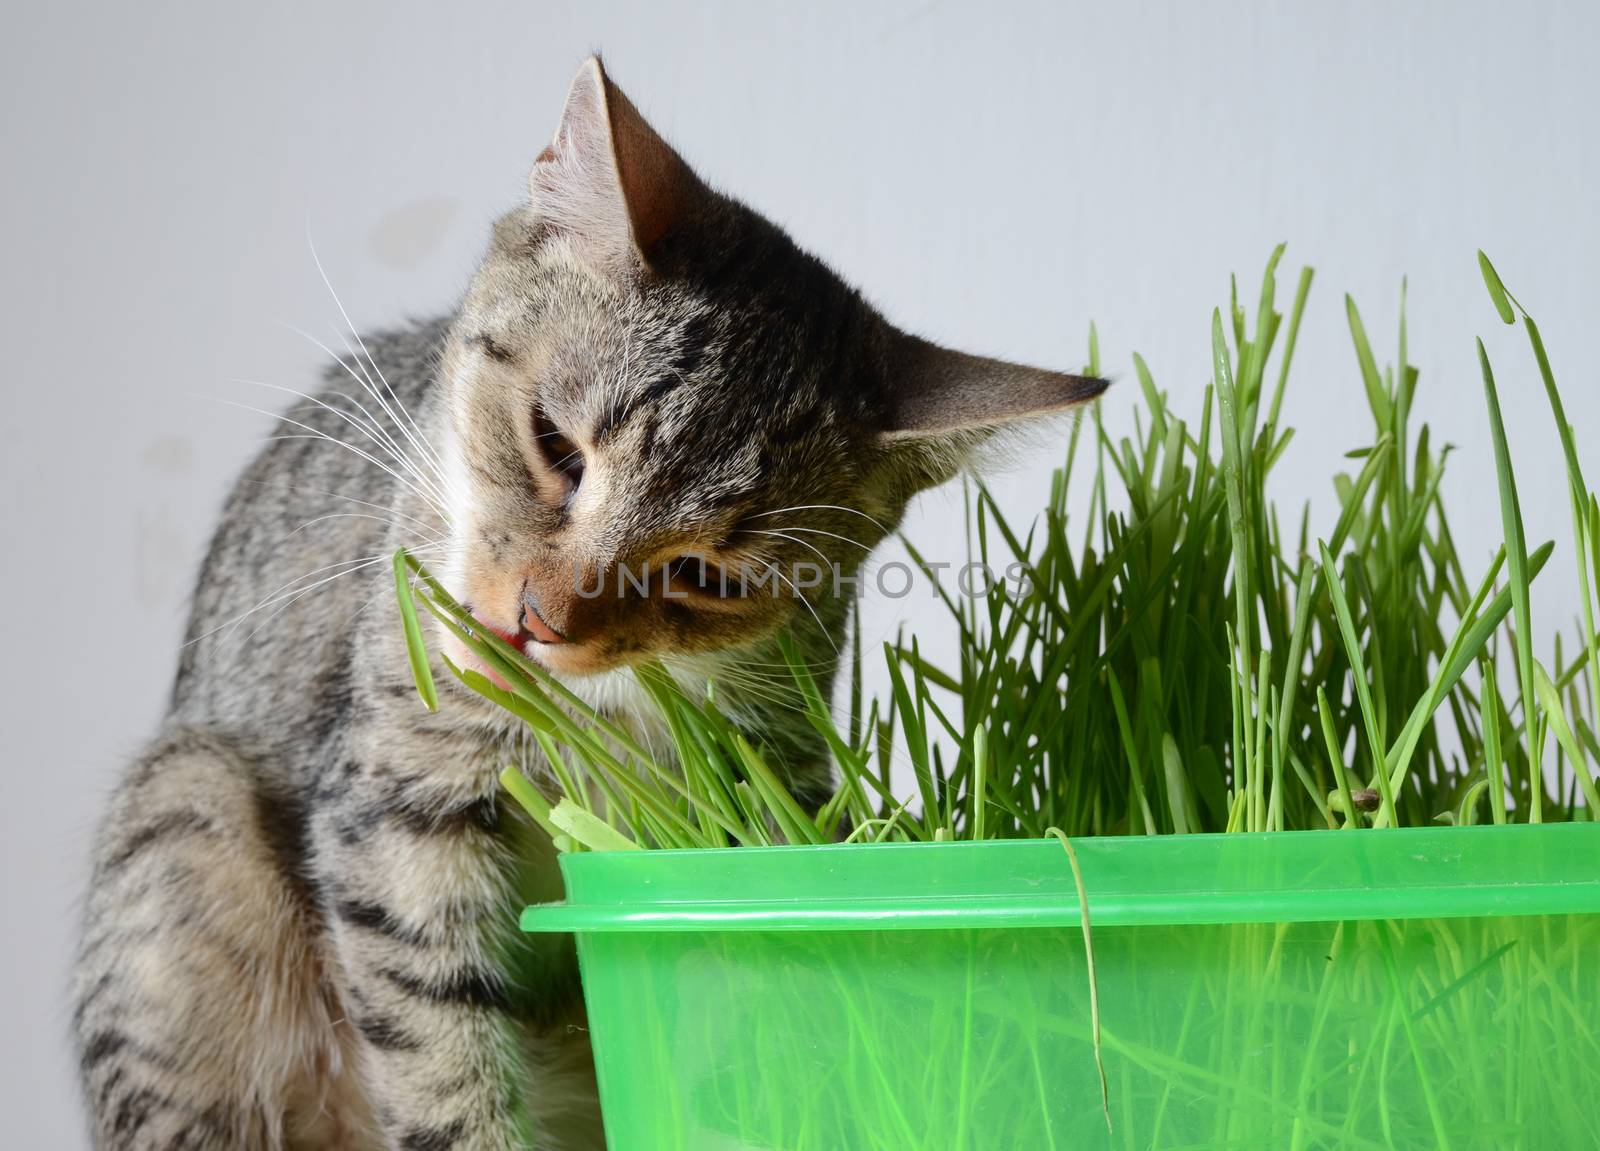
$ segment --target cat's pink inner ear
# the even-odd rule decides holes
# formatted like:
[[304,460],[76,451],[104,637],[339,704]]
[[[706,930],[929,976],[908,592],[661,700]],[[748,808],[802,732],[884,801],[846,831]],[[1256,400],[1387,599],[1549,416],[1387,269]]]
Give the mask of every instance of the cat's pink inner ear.
[[641,262],[648,266],[660,243],[680,225],[703,188],[694,174],[670,146],[653,130],[622,91],[609,80],[598,57],[590,57],[573,82],[555,138],[537,157],[529,183],[536,211],[557,228],[580,240],[584,255],[605,266],[620,269]]
[[891,363],[889,412],[884,434],[891,439],[915,439],[993,427],[1073,409],[1098,397],[1107,387],[1106,380],[1062,373],[951,350],[913,336],[898,335]]

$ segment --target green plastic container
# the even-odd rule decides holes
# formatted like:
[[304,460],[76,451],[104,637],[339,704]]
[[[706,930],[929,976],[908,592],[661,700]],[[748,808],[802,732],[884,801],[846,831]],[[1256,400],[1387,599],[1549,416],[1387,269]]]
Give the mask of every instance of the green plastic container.
[[1562,825],[1073,840],[1089,898],[1111,1126],[1108,1132],[1090,1030],[1090,989],[1075,881],[1060,843],[1045,841],[578,854],[562,857],[568,902],[526,909],[523,930],[576,932],[610,1151],[813,1151],[973,1149],[1469,1148],[1579,1149],[1600,1147],[1600,825]]

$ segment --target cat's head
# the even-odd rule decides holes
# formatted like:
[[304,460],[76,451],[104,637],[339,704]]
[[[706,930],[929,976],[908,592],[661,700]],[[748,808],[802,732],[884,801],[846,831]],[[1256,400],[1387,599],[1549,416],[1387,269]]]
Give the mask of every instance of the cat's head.
[[479,618],[558,673],[594,674],[654,656],[711,652],[745,645],[788,626],[838,628],[843,615],[835,589],[899,520],[911,495],[954,474],[972,447],[1006,423],[1083,404],[1105,383],[953,352],[896,330],[842,280],[761,215],[706,186],[645,121],[594,59],[575,78],[555,139],[535,160],[529,203],[501,220],[448,341],[444,357],[445,458],[454,500],[449,583]]

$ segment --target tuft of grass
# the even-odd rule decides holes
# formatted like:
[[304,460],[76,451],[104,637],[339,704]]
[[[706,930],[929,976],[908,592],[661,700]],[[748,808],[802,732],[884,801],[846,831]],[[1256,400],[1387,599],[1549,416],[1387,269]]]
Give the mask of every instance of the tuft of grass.
[[[395,557],[410,660],[425,703],[438,702],[416,609],[450,629],[483,667],[451,670],[463,684],[523,719],[546,754],[559,803],[512,788],[564,847],[579,849],[955,839],[1277,830],[1476,822],[1485,795],[1492,820],[1590,819],[1600,808],[1600,658],[1593,597],[1600,592],[1600,499],[1586,484],[1540,330],[1482,253],[1478,259],[1492,306],[1507,324],[1522,318],[1563,448],[1582,601],[1574,654],[1545,668],[1532,657],[1532,588],[1554,545],[1528,546],[1491,363],[1478,344],[1498,483],[1505,545],[1470,582],[1439,490],[1450,450],[1412,417],[1420,379],[1408,356],[1403,284],[1393,363],[1382,368],[1355,300],[1343,301],[1352,341],[1352,393],[1364,397],[1373,428],[1331,484],[1338,501],[1329,522],[1313,527],[1308,505],[1284,513],[1271,496],[1271,475],[1295,435],[1279,418],[1313,272],[1302,269],[1286,320],[1276,301],[1281,245],[1266,263],[1253,318],[1232,298],[1212,315],[1212,382],[1190,419],[1175,412],[1141,356],[1132,432],[1111,433],[1099,405],[1073,428],[1036,520],[1020,531],[981,483],[968,485],[969,558],[1025,572],[1024,584],[998,582],[979,598],[946,599],[959,648],[948,666],[930,663],[914,638],[882,648],[891,690],[883,700],[863,699],[859,634],[847,657],[848,717],[843,722],[793,646],[783,647],[801,710],[825,741],[837,769],[839,789],[815,811],[798,802],[758,731],[741,731],[716,688],[689,689],[656,663],[636,669],[673,747],[671,757],[652,757],[639,735],[589,709],[565,685],[475,622],[411,556]],[[1090,510],[1081,524],[1069,522],[1068,491],[1087,482]],[[1098,368],[1098,335],[1090,328],[1090,369]],[[910,768],[905,788],[890,765]]]

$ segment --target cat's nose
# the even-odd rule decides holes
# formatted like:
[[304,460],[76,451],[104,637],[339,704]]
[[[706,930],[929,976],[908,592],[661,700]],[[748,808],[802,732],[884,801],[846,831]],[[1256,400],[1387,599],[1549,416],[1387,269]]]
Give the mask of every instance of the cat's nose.
[[541,613],[538,599],[531,588],[526,588],[523,593],[521,622],[524,629],[539,643],[558,644],[567,642],[566,636],[554,628],[546,621]]

